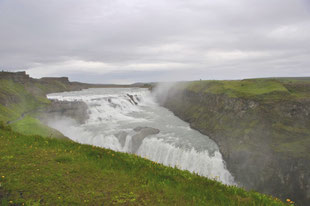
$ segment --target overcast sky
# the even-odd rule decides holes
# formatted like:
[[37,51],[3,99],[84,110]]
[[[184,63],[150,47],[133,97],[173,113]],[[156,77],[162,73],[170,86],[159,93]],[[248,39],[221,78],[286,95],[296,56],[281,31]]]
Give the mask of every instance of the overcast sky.
[[0,68],[12,71],[25,70],[33,77],[37,78],[45,76],[69,76],[70,80],[99,83],[123,83],[207,79],[235,79],[259,77],[288,76],[310,76],[310,0],[125,0],[0,0]]

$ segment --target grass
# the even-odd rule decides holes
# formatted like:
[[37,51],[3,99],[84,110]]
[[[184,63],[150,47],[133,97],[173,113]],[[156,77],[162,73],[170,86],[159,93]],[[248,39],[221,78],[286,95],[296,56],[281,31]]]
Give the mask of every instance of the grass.
[[[64,136],[59,132],[42,124],[38,119],[36,119],[34,114],[41,108],[44,108],[49,105],[50,102],[45,96],[46,93],[51,92],[61,91],[66,89],[66,86],[55,80],[54,82],[50,83],[42,83],[42,82],[33,80],[22,83],[18,82],[8,79],[4,79],[0,78],[0,121],[8,122],[13,120],[12,129],[21,133],[28,134],[33,134],[52,137],[63,138]],[[23,115],[26,118],[22,118]]]
[[11,126],[13,130],[23,134],[30,135],[40,135],[48,137],[59,138],[64,138],[63,134],[62,134],[58,131],[47,126],[43,124],[37,119],[28,115],[21,120],[13,123]]
[[213,205],[275,205],[286,205],[279,200],[270,196],[254,192],[249,192],[233,186],[226,186],[216,181],[174,168],[169,167],[129,154],[116,152],[106,149],[75,143],[68,140],[53,139],[32,135],[24,135],[10,130],[10,128],[2,125],[0,131],[0,201],[2,205]]
[[230,97],[237,98],[253,98],[257,100],[277,100],[294,98],[295,99],[300,98],[309,97],[309,91],[302,91],[303,86],[310,86],[310,81],[294,79],[285,78],[277,79],[271,79],[255,79],[235,80],[219,81],[215,80],[207,81],[196,81],[188,83],[186,89],[193,92],[200,93],[220,94],[224,94]]
[[[0,120],[6,121],[18,119],[23,113],[27,112],[32,111],[40,107],[45,106],[49,103],[49,100],[45,98],[45,96],[38,95],[34,95],[34,94],[27,90],[27,86],[13,81],[12,80],[0,79]],[[32,85],[28,85],[28,87],[32,87]],[[6,101],[6,106],[5,104]]]

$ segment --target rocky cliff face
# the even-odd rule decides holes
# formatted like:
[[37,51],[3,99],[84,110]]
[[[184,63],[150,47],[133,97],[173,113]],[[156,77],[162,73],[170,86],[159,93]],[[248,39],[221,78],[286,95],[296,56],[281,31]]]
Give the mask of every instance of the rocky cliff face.
[[246,98],[232,97],[223,93],[217,93],[217,94],[192,91],[185,86],[176,85],[167,90],[163,98],[159,97],[161,104],[169,109],[182,119],[190,123],[192,127],[207,135],[217,142],[228,167],[238,184],[248,189],[252,189],[279,197],[283,199],[288,198],[292,199],[302,205],[306,205],[310,200],[310,134],[309,130],[310,122],[310,102],[308,98],[296,100],[291,100],[287,98],[274,101],[263,101],[253,98]]
[[23,71],[21,72],[6,72],[2,71],[1,73],[0,71],[0,79],[10,79],[16,82],[23,83],[24,83],[30,79],[29,75],[25,74],[27,73]]

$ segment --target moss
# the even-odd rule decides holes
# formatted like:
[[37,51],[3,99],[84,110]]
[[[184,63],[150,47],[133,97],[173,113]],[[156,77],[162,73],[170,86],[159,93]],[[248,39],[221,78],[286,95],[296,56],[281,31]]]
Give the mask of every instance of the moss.
[[289,142],[285,142],[278,144],[273,147],[276,152],[283,153],[287,155],[289,155],[296,158],[306,158],[310,159],[310,153],[309,155],[310,147],[310,140],[308,137],[308,139],[293,141]]
[[273,131],[273,138],[274,146],[273,144],[274,151],[287,154],[294,157],[310,159],[310,153],[309,155],[310,145],[310,128],[301,127],[284,124],[280,122],[278,122],[272,125]]
[[273,128],[279,130],[283,130],[287,132],[293,133],[297,133],[304,134],[310,137],[310,128],[299,127],[290,125],[286,125],[280,122],[277,122],[272,125]]

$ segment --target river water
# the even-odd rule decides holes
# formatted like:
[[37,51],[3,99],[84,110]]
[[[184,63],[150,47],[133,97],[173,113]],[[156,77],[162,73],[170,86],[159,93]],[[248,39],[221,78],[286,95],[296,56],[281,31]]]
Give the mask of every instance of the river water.
[[160,106],[152,95],[147,89],[137,88],[101,88],[99,89],[89,89],[80,91],[49,94],[47,98],[62,101],[82,101],[86,103],[88,108],[89,119],[83,124],[79,124],[73,120],[65,117],[60,117],[56,120],[49,121],[49,126],[55,128],[74,141],[85,144],[88,144],[111,149],[116,151],[133,153],[168,166],[175,166],[181,169],[197,173],[200,175],[215,179],[229,185],[234,184],[233,178],[227,169],[217,146],[215,142],[197,131],[190,128],[189,124],[178,118],[171,112],[165,108]]

